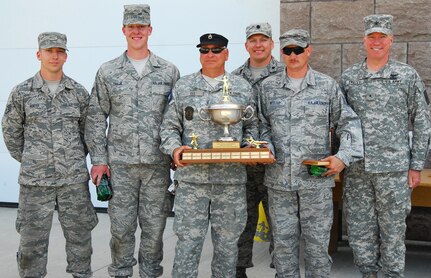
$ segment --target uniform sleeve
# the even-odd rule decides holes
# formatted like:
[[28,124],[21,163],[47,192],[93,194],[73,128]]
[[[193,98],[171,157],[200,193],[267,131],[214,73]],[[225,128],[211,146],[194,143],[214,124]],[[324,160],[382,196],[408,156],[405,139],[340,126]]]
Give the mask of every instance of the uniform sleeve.
[[162,153],[172,156],[174,150],[182,145],[183,121],[182,115],[182,111],[179,107],[177,89],[178,82],[173,90],[171,95],[169,98],[169,102],[165,111],[160,129],[160,134],[161,140],[160,149]]
[[344,73],[343,73],[340,78],[339,85],[339,86],[341,90],[341,91],[346,99],[347,100],[346,88],[345,83],[346,85],[346,77]]
[[24,134],[25,114],[23,100],[18,91],[14,89],[11,93],[8,100],[4,114],[2,120],[2,130],[5,144],[12,157],[17,161],[21,162],[23,152],[24,142]]
[[[87,91],[83,88],[79,97],[80,107],[80,114],[79,125],[80,135],[82,142],[85,142],[85,127],[88,110],[89,100],[89,95]],[[85,149],[85,153],[88,154],[88,149],[85,143],[84,145]]]
[[[258,140],[259,136],[258,125],[258,117],[257,112],[258,114],[257,103],[257,93],[252,89],[251,85],[247,83],[246,82],[247,85],[246,90],[250,96],[249,101],[249,105],[251,106],[253,110],[253,114],[252,114],[250,119],[244,121],[243,124],[243,135],[242,146],[246,145],[246,139],[251,137],[256,140]],[[246,114],[245,116],[250,116]]]
[[173,66],[174,70],[173,68],[173,80],[172,89],[176,83],[179,79],[180,77],[180,73],[177,67],[175,66]]
[[110,111],[110,105],[109,94],[106,81],[105,81],[100,69],[99,68],[90,97],[89,105],[85,125],[85,141],[89,151],[91,159],[93,165],[107,165],[108,163],[107,142],[106,131],[108,127],[107,119]]
[[265,94],[265,88],[262,84],[258,94],[258,107],[259,129],[259,140],[268,142],[268,147],[275,156],[275,150],[272,141],[271,131],[271,127],[269,119],[267,117],[267,94]]
[[426,158],[427,158],[430,141],[430,118],[425,87],[418,74],[416,73],[410,85],[409,104],[409,117],[413,128],[412,131],[412,143],[411,154],[410,169],[417,170],[422,170],[424,166]]
[[345,165],[348,166],[353,162],[363,159],[364,155],[362,130],[361,127],[360,119],[353,110],[347,103],[345,98],[338,85],[337,85],[335,81],[331,89],[332,93],[331,108],[331,124],[335,129],[335,134],[339,141],[339,148],[335,156],[342,160]]

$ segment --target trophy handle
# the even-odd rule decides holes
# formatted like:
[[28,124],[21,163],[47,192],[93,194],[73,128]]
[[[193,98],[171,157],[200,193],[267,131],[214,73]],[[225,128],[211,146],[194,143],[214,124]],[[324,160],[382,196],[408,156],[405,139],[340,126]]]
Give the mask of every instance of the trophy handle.
[[[250,120],[252,117],[254,113],[254,111],[253,107],[249,105],[249,107],[248,105],[244,111],[244,118],[243,116],[242,120]],[[246,115],[248,110],[249,112],[250,110],[250,115],[247,117]]]
[[200,118],[204,121],[210,121],[211,119],[210,117],[206,118],[208,117],[204,116],[206,114],[203,114],[206,110],[207,112],[207,108],[202,108],[200,109],[198,114]]

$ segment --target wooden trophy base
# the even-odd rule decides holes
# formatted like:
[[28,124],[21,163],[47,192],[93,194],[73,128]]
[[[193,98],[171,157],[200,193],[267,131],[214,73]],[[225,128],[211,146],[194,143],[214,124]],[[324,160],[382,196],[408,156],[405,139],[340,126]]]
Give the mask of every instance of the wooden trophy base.
[[302,164],[307,165],[322,166],[326,166],[330,164],[330,162],[315,160],[304,160],[302,163]]
[[192,164],[213,163],[229,163],[233,162],[246,163],[250,162],[253,163],[271,163],[275,160],[270,157],[270,152],[268,148],[217,148],[215,149],[191,149],[185,150],[182,154],[182,160],[179,161],[182,163]]
[[240,142],[238,141],[213,141],[212,146],[213,149],[227,149],[225,148],[239,149],[240,147]]

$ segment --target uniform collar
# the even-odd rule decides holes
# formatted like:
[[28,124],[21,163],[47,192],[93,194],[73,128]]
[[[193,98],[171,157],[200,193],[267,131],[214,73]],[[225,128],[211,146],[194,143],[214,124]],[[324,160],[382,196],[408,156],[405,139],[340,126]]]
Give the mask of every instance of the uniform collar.
[[[315,72],[308,64],[307,68],[307,72],[305,77],[304,78],[307,85],[308,86],[314,86],[316,85],[316,81]],[[290,83],[289,78],[287,74],[286,67],[285,67],[282,74],[282,78],[281,87],[285,87],[290,88],[289,85]]]
[[128,74],[137,80],[145,76],[154,71],[155,71],[155,68],[159,68],[160,66],[159,62],[151,51],[149,51],[149,55],[147,63],[144,68],[142,74],[143,75],[139,75],[131,62],[127,56],[127,51],[125,51],[122,56],[121,64],[121,68]]
[[[241,66],[240,73],[244,75],[247,79],[247,80],[256,82],[261,79],[259,77],[254,80],[253,81],[252,73],[250,67],[250,58],[248,58],[246,62]],[[264,75],[265,77],[277,72],[278,72],[279,65],[277,64],[279,63],[272,55],[271,58],[270,62],[265,68],[265,73]]]
[[[33,79],[33,81],[32,88],[37,89],[48,90],[45,92],[49,92],[49,90],[46,85],[44,86],[45,83],[39,71],[39,72],[36,73]],[[71,81],[70,78],[63,74],[61,81],[60,79],[59,89],[60,87],[59,91],[60,91],[65,88],[69,89],[73,89],[73,86]],[[45,89],[42,88],[47,88]]]
[[385,79],[390,78],[395,75],[397,75],[393,70],[392,65],[394,62],[394,60],[390,58],[383,68],[381,68],[378,72],[374,73],[370,73],[367,68],[366,58],[361,65],[362,73],[361,79],[368,79],[383,78]]
[[[199,71],[195,73],[194,83],[194,87],[200,90],[213,91],[218,91],[223,89],[223,82],[221,81],[218,83],[216,87],[212,87],[204,78],[201,72],[201,70],[199,70]],[[232,74],[229,73],[225,71],[225,74],[230,81],[233,77]]]

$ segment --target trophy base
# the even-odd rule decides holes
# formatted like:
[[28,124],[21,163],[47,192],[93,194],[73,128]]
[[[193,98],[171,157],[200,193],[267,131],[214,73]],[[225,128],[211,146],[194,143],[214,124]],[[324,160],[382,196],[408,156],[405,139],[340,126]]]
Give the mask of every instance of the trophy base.
[[213,149],[217,149],[234,148],[240,148],[240,142],[238,141],[223,141],[217,140],[219,141],[213,141],[212,146]]
[[330,162],[321,161],[317,160],[304,160],[302,163],[302,164],[307,165],[322,166],[326,166],[330,164]]
[[233,162],[246,163],[250,162],[253,163],[270,163],[274,162],[274,159],[270,157],[270,152],[268,148],[226,148],[222,149],[188,149],[183,151],[182,156],[181,163],[192,164],[215,163],[229,163]]
[[237,138],[231,137],[221,137],[217,139],[217,141],[228,142],[238,141],[235,139]]

